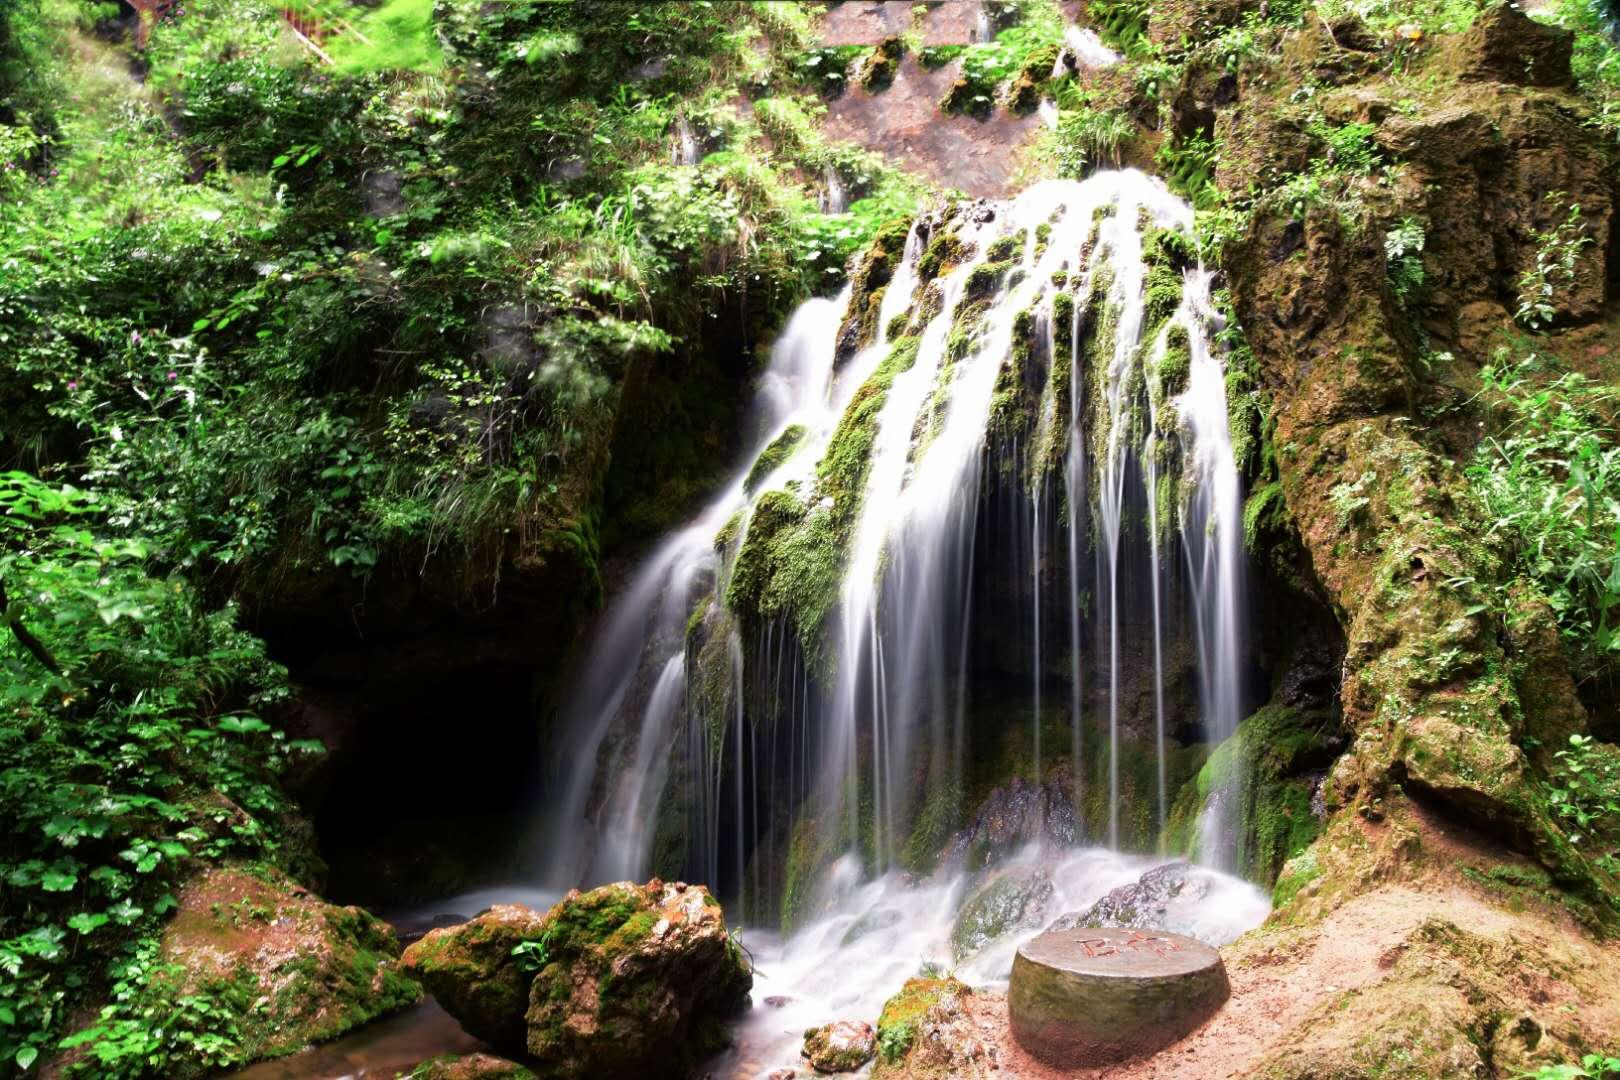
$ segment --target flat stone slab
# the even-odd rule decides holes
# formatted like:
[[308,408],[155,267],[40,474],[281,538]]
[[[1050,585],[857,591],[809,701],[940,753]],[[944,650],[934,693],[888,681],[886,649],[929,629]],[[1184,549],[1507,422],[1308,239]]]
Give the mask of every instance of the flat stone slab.
[[1165,931],[1083,927],[1042,933],[1019,947],[1015,956],[1008,995],[1011,1028],[1019,1044],[1034,1057],[1063,1068],[1110,1064],[1149,1055],[1179,1040],[1214,1014],[1230,995],[1230,986],[1218,951],[1194,939]]

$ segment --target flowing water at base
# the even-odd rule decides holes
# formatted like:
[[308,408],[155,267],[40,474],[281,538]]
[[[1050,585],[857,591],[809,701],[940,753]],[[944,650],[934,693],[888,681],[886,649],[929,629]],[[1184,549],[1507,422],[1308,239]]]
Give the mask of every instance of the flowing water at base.
[[[920,882],[898,871],[864,882],[853,859],[842,860],[830,875],[816,906],[822,914],[794,935],[743,927],[739,937],[756,967],[751,1007],[734,1025],[734,1046],[699,1072],[712,1080],[755,1080],[776,1068],[797,1066],[805,1029],[837,1020],[862,1020],[876,1024],[885,1000],[926,967],[951,974],[978,988],[1005,988],[1016,947],[1060,916],[1085,911],[1113,889],[1132,884],[1166,860],[1096,848],[1059,848],[1030,845],[992,871],[1002,877],[1032,870],[1051,882],[1050,895],[1027,910],[1019,926],[958,961],[951,943],[963,905],[981,882],[975,874],[942,872]],[[276,1061],[259,1063],[226,1080],[391,1080],[431,1056],[489,1051],[431,1000],[378,1022],[335,1042]],[[1196,899],[1171,903],[1167,928],[1218,946],[1262,922],[1271,909],[1265,893],[1247,882],[1205,867],[1188,869]],[[495,903],[522,903],[543,911],[559,895],[524,885],[491,888],[385,914],[400,931],[410,936],[475,915]]]
[[[961,909],[977,882],[971,874],[940,875],[916,884],[897,871],[862,883],[855,865],[840,867],[831,887],[840,891],[817,920],[790,937],[744,931],[741,938],[756,966],[752,1009],[737,1023],[735,1047],[709,1066],[708,1074],[716,1080],[754,1080],[775,1068],[796,1066],[805,1029],[838,1020],[864,1020],[875,1025],[886,999],[925,969],[947,972],[978,988],[1005,988],[1016,947],[1061,915],[1085,911],[1111,890],[1134,883],[1164,859],[1123,854],[1103,848],[1049,849],[1031,846],[997,869],[999,875],[1037,868],[1051,879],[1051,896],[1038,906],[1038,917],[1026,911],[1024,927],[1005,934],[957,962],[951,943]],[[1214,945],[1227,944],[1262,921],[1271,909],[1266,895],[1252,884],[1213,870],[1193,866],[1188,875],[1208,889],[1194,901],[1171,905],[1171,928]]]

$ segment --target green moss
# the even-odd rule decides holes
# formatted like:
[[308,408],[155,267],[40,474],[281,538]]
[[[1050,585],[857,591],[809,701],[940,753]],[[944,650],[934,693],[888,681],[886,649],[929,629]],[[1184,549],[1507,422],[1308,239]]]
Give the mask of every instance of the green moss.
[[1285,864],[1278,876],[1272,894],[1273,909],[1286,908],[1306,886],[1322,877],[1323,872],[1314,850],[1307,849]]
[[904,44],[899,37],[890,37],[877,45],[866,61],[861,73],[861,83],[868,91],[879,91],[891,85],[904,52]]
[[1166,402],[1182,393],[1186,388],[1190,372],[1191,354],[1185,327],[1177,325],[1170,328],[1165,350],[1158,360],[1154,373],[1158,383],[1158,400]]
[[1213,793],[1224,791],[1229,811],[1236,815],[1238,867],[1249,879],[1266,884],[1276,881],[1285,863],[1305,850],[1322,830],[1311,806],[1318,773],[1332,763],[1334,723],[1331,716],[1269,704],[1242,722],[1234,735],[1215,749],[1196,777],[1179,791],[1161,843],[1166,851],[1197,856],[1198,819]]
[[817,466],[816,483],[808,508],[784,491],[762,495],[737,560],[727,592],[727,604],[748,622],[786,617],[794,624],[809,665],[818,669],[826,662],[822,647],[822,628],[838,594],[844,557],[862,498],[878,421],[894,377],[914,364],[921,338],[910,336],[896,340],[882,364],[854,395]]
[[763,450],[751,468],[745,482],[745,490],[752,493],[760,483],[786,461],[803,440],[806,434],[805,426],[794,423],[787,428]]
[[986,262],[976,266],[969,272],[964,289],[964,298],[969,301],[985,299],[994,293],[1011,267],[1008,262]]
[[927,283],[970,257],[971,251],[955,231],[942,230],[933,237],[928,246],[919,258],[916,272],[920,281]]
[[886,1001],[878,1021],[879,1064],[874,1070],[874,1076],[881,1076],[884,1067],[898,1064],[908,1054],[930,1011],[947,998],[969,996],[972,992],[970,988],[954,978],[912,978],[895,994]]
[[930,784],[900,855],[900,864],[910,872],[920,875],[931,873],[936,865],[940,854],[954,832],[960,825],[963,794],[960,784],[952,781],[943,781]]
[[1028,233],[1026,229],[1020,229],[1015,232],[1004,235],[993,242],[986,252],[987,262],[994,263],[1006,262],[1021,258],[1026,245]]

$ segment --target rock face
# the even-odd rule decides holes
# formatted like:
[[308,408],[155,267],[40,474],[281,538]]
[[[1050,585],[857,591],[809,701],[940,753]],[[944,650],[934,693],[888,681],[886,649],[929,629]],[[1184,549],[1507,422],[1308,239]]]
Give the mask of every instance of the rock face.
[[876,1033],[871,1024],[855,1021],[839,1021],[806,1031],[802,1055],[815,1070],[822,1073],[853,1072],[871,1060],[876,1052]]
[[720,906],[703,887],[654,880],[643,886],[624,882],[570,894],[543,915],[515,904],[498,907],[463,926],[432,931],[406,952],[407,967],[469,1031],[511,1052],[526,1055],[536,1075],[544,1078],[669,1076],[686,1074],[697,1061],[725,1044],[724,1019],[746,1006],[753,976],[738,947],[730,938]]
[[1008,995],[1009,1016],[1014,1037],[1030,1054],[1061,1068],[1109,1064],[1151,1054],[1178,1040],[1214,1014],[1231,992],[1219,954],[1204,944],[1175,934],[1102,928],[1046,932],[1019,948],[1014,961]]
[[183,968],[183,983],[175,988],[175,997],[206,993],[223,1003],[238,1003],[243,1011],[233,1022],[243,1061],[280,1056],[314,1043],[332,1039],[376,1018],[418,1001],[421,989],[398,968],[399,947],[389,927],[360,908],[331,906],[270,867],[214,867],[191,880],[179,891],[179,909],[162,935],[162,961]]
[[522,942],[539,939],[544,931],[545,916],[521,905],[498,905],[459,926],[432,930],[405,951],[404,966],[470,1034],[501,1048],[521,1049],[527,1040],[524,1016],[533,975],[512,952]]

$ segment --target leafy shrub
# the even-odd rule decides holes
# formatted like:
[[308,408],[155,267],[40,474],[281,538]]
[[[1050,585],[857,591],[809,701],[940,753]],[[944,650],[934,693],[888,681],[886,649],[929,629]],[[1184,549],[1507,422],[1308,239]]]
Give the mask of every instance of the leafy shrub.
[[[1535,264],[1520,277],[1516,319],[1530,330],[1545,330],[1557,316],[1559,294],[1575,280],[1577,262],[1583,249],[1595,241],[1587,229],[1579,204],[1571,203],[1556,225],[1538,235]],[[1563,192],[1549,192],[1546,197],[1548,203],[1556,206],[1565,197]]]
[[1056,153],[1060,175],[1071,178],[1081,178],[1099,165],[1119,165],[1123,147],[1136,135],[1136,125],[1126,113],[1117,109],[1101,109],[1088,106],[1061,112],[1055,134]]
[[1409,302],[1418,296],[1427,280],[1421,256],[1426,242],[1426,232],[1422,223],[1413,218],[1404,218],[1385,234],[1384,246],[1391,286],[1397,298],[1403,302]]
[[[283,671],[265,658],[260,642],[235,628],[231,609],[210,611],[184,581],[152,573],[149,553],[140,543],[108,538],[95,496],[14,472],[0,475],[0,524],[7,553],[0,557],[0,603],[10,632],[0,642],[0,762],[0,805],[6,806],[0,837],[0,1008],[0,1058],[26,1068],[51,1046],[67,1016],[94,990],[130,977],[163,915],[175,905],[173,886],[189,859],[297,857],[279,847],[280,819],[290,808],[275,781],[276,770],[310,745],[288,742],[262,716],[288,693]],[[186,1027],[157,1016],[145,1027],[129,1062],[112,1053],[99,1076],[139,1075],[198,1050]]]
[[1503,536],[1512,543],[1519,569],[1545,593],[1577,658],[1588,672],[1612,663],[1620,649],[1620,455],[1612,433],[1599,417],[1618,397],[1614,389],[1590,384],[1579,374],[1565,373],[1539,386],[1535,380],[1543,364],[1533,356],[1515,365],[1499,361],[1482,370],[1486,399],[1492,406],[1494,431],[1482,441],[1466,473],[1488,512],[1490,534]]

